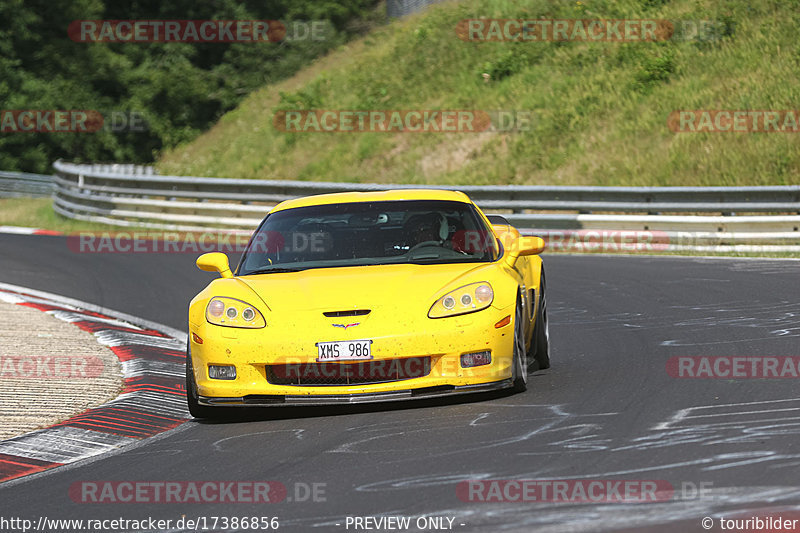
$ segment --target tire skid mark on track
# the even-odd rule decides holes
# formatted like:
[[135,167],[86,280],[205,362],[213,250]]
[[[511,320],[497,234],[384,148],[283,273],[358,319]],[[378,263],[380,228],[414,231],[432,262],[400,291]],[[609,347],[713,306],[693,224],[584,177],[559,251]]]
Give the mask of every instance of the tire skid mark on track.
[[[790,342],[800,336],[798,321],[800,314],[800,303],[792,300],[781,299],[776,301],[760,300],[723,300],[710,304],[669,305],[657,316],[636,310],[600,315],[594,314],[590,308],[579,308],[557,302],[550,314],[552,320],[563,326],[578,328],[585,332],[602,331],[609,329],[647,334],[658,339],[659,347],[710,349],[715,346],[735,350],[736,346],[759,341],[771,341],[777,339]],[[701,342],[697,340],[696,332],[704,332],[706,340]]]
[[[800,433],[800,398],[783,399],[695,406],[678,410],[669,419],[654,426],[649,434],[635,439],[629,444],[611,449],[611,451],[644,450],[689,444],[708,446],[726,444],[740,445],[751,443],[769,444],[775,437],[794,436]],[[797,459],[797,454],[786,455],[769,450],[770,460]],[[707,469],[718,469],[723,467],[710,467]]]
[[126,320],[44,297],[4,288],[0,290],[0,298],[6,301],[40,310],[72,324],[94,335],[98,342],[109,347],[122,363],[123,389],[118,397],[102,405],[87,410],[51,427],[29,433],[0,442],[0,483],[92,457],[139,441],[176,427],[190,418],[185,403],[183,341],[151,328],[133,324]]
[[[505,452],[520,444],[535,440],[546,441],[549,446],[588,450],[607,449],[609,441],[600,440],[602,425],[584,421],[589,418],[618,416],[618,412],[581,414],[568,412],[565,405],[529,404],[497,404],[486,405],[487,410],[480,413],[468,412],[417,423],[414,428],[408,428],[402,431],[387,431],[392,426],[379,424],[370,425],[357,440],[349,440],[323,452],[327,453],[377,455],[385,457],[384,464],[396,463],[415,460],[414,456],[395,459],[395,455],[400,451],[395,441],[400,435],[407,441],[402,450],[418,449],[429,457],[445,457],[460,453],[465,447],[461,442],[438,446],[436,450],[429,450],[426,436],[452,431],[458,428],[470,428],[470,452],[475,453],[485,450],[501,449]],[[498,413],[509,408],[521,408],[531,411],[530,416],[510,420]],[[571,438],[581,438],[584,442],[570,443]],[[551,452],[537,451],[537,456]],[[522,455],[526,452],[507,452]],[[522,420],[529,425],[520,426]]]
[[303,440],[304,438],[305,429],[292,429],[289,428],[285,429],[278,429],[248,433],[223,438],[216,441],[211,444],[212,449],[216,452],[227,452],[223,443],[230,441],[254,437],[258,437],[266,435],[272,435],[278,433],[293,433],[296,440]]

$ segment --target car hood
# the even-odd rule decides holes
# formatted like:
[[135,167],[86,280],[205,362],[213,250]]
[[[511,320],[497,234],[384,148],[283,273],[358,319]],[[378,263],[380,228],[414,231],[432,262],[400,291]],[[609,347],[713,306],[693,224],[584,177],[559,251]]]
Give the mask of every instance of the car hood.
[[453,290],[459,286],[458,279],[463,278],[464,284],[484,280],[478,279],[483,271],[495,267],[491,263],[463,264],[421,265],[409,264],[311,269],[294,273],[279,273],[243,276],[236,278],[249,286],[264,302],[271,312],[319,311],[328,312],[355,310],[374,310],[398,307],[419,307],[427,311],[438,296],[443,295],[445,289]]

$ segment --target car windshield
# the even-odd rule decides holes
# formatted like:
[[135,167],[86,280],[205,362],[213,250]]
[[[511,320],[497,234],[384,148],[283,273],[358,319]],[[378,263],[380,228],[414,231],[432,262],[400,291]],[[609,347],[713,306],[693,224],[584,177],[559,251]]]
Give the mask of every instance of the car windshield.
[[359,202],[302,207],[278,211],[268,215],[252,238],[242,258],[237,273],[243,275],[276,272],[290,272],[314,268],[412,263],[417,264],[436,264],[466,262],[487,262],[496,259],[498,248],[492,232],[471,204],[453,201],[406,200],[394,201]]

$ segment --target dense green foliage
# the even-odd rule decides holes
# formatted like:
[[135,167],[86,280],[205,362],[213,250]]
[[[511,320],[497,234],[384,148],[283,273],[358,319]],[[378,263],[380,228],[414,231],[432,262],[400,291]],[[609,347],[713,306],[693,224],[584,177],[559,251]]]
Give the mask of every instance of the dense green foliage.
[[[107,117],[113,112],[133,112],[147,121],[144,131],[82,133],[0,133],[0,169],[47,172],[54,159],[61,157],[76,161],[150,162],[162,149],[192,140],[255,88],[285,78],[328,50],[369,29],[382,16],[376,9],[377,0],[169,0],[3,0],[0,4],[0,110],[98,110]],[[324,39],[273,43],[79,43],[68,38],[67,27],[73,20],[113,20],[117,19],[266,20],[296,21],[325,20],[331,22]]]

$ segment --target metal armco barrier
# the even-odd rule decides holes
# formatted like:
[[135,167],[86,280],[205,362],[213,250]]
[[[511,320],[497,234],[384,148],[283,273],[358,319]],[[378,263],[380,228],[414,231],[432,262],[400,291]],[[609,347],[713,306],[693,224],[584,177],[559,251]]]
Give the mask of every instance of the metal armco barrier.
[[388,17],[393,18],[403,17],[421,11],[428,6],[443,1],[441,0],[387,0],[386,8]]
[[[670,232],[688,243],[686,235],[691,233],[693,245],[732,245],[778,243],[782,245],[800,245],[800,186],[736,187],[615,187],[549,186],[435,186],[429,188],[456,189],[465,192],[486,212],[502,213],[516,227],[543,230],[617,230]],[[185,231],[215,229],[253,230],[273,205],[284,200],[309,195],[338,192],[421,188],[417,185],[401,185],[275,180],[254,180],[156,175],[151,167],[135,167],[131,165],[81,165],[56,161],[54,210],[66,217],[132,227],[145,227]]]
[[53,191],[53,176],[28,173],[12,172],[0,171],[0,197],[47,197],[51,195]]

